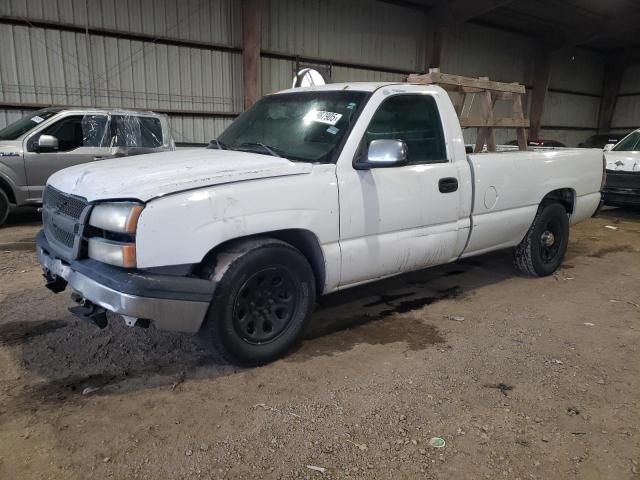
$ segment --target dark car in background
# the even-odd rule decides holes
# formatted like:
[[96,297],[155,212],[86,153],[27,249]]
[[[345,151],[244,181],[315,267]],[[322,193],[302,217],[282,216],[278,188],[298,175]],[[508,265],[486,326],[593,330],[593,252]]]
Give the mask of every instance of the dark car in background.
[[614,133],[596,134],[591,136],[586,140],[578,145],[579,148],[596,148],[603,149],[608,144],[616,144],[623,138],[629,134],[629,132],[624,133]]
[[[534,148],[545,147],[562,148],[566,148],[566,145],[556,140],[538,139],[528,139],[528,146]],[[518,144],[517,140],[513,140],[506,143],[506,145],[513,146],[517,146]]]

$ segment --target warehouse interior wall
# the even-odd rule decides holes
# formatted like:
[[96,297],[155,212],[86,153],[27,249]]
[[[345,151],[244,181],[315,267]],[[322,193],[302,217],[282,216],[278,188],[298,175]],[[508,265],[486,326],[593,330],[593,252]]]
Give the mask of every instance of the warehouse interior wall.
[[625,70],[614,112],[612,123],[612,129],[617,132],[625,132],[640,127],[640,64],[632,64]]
[[[0,2],[0,83],[0,127],[43,105],[77,105],[151,109],[168,114],[177,143],[205,143],[218,135],[243,108],[241,7],[238,0],[7,0]],[[291,87],[294,72],[300,61],[312,61],[328,67],[333,81],[402,81],[409,73],[425,71],[427,17],[424,13],[394,4],[364,0],[263,0],[261,74],[262,95]],[[579,49],[553,57],[551,80],[542,122],[542,137],[557,139],[572,147],[596,132],[603,74],[604,55],[589,50]],[[441,71],[472,76],[486,76],[495,80],[522,83],[532,88],[535,39],[526,36],[473,24],[462,24],[448,29],[443,44]],[[614,127],[624,127],[640,123],[639,67],[628,68],[614,117]],[[499,144],[515,138],[515,132],[498,130]],[[475,140],[473,130],[464,133],[468,142]],[[478,108],[471,97],[464,108]]]
[[[21,105],[77,105],[147,109],[168,113],[175,138],[178,142],[203,143],[220,133],[242,109],[242,78],[241,31],[239,2],[232,0],[28,0],[0,1],[0,15],[27,20],[22,22],[0,23],[0,42],[4,46],[0,51],[0,104]],[[0,107],[0,123],[19,117],[19,112]]]
[[[604,55],[578,48],[553,55],[549,90],[546,95],[541,137],[560,141],[569,146],[575,146],[597,131],[598,116],[602,86]],[[523,83],[527,88],[527,97],[524,103],[528,112],[533,79],[535,39],[521,35],[472,24],[463,24],[448,31],[444,40],[441,71],[470,76],[485,76],[498,81]],[[516,139],[515,130],[496,129],[496,140],[499,144]],[[464,110],[480,115],[480,104],[471,94],[465,104]],[[475,129],[464,131],[466,142],[475,142]],[[496,104],[497,112],[507,114],[504,108],[509,105]]]

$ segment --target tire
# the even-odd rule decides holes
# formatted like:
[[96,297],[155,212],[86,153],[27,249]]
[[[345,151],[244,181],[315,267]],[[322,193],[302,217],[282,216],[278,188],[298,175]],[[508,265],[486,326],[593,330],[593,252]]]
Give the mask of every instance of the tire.
[[[288,244],[277,240],[267,239],[234,248],[238,253],[226,267],[217,264],[210,276],[218,284],[201,332],[205,343],[219,361],[247,367],[265,364],[281,357],[289,351],[301,337],[306,327],[316,299],[315,278],[309,263],[299,251]],[[217,256],[217,260],[230,254],[235,252],[224,251]]]
[[560,266],[564,258],[568,244],[569,232],[569,220],[566,209],[560,203],[551,203],[546,205],[541,205],[531,226],[521,243],[514,248],[514,265],[521,272],[527,275],[542,277],[553,274]]
[[4,224],[9,214],[10,208],[10,203],[8,198],[5,192],[0,188],[0,228]]

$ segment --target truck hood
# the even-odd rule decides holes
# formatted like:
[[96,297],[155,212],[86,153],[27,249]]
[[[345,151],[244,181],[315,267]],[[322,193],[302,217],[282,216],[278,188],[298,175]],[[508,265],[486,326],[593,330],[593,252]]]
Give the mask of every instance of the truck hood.
[[187,190],[220,184],[274,177],[305,174],[311,172],[313,166],[308,163],[292,162],[286,159],[254,153],[205,149],[182,150],[105,160],[88,164],[75,166],[59,171],[49,178],[48,184],[61,191],[83,197],[90,201],[112,199],[137,199],[145,202],[156,197]]
[[636,152],[610,151],[605,153],[606,163],[606,169],[616,171],[640,172],[640,153]]

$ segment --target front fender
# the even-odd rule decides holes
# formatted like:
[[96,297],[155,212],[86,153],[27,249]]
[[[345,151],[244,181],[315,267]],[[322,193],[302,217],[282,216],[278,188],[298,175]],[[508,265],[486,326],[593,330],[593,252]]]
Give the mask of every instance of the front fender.
[[308,175],[272,178],[214,186],[159,198],[148,203],[139,220],[136,241],[137,261],[140,268],[199,263],[213,248],[229,240],[283,230],[297,229],[309,231],[316,237],[323,251],[328,278],[339,272],[338,193],[333,165],[314,166],[314,172]]
[[20,204],[26,197],[16,185],[16,176],[8,166],[0,162],[0,186],[5,192],[9,198],[12,203]]

